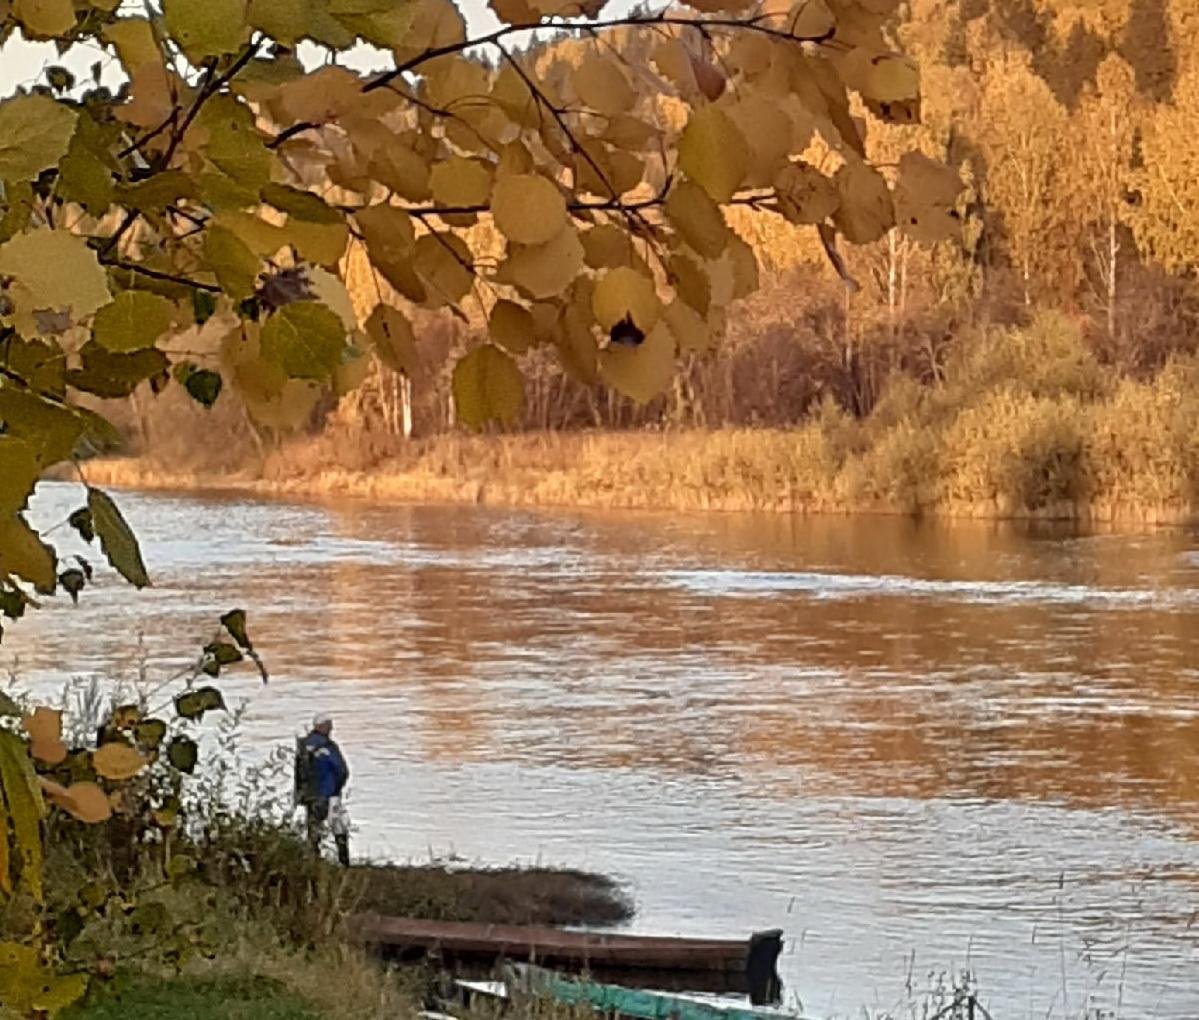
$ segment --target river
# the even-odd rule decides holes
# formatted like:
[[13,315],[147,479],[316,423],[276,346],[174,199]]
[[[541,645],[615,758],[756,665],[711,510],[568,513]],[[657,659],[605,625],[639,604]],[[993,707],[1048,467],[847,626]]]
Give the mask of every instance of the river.
[[[244,672],[222,681],[230,701],[247,699],[242,738],[253,749],[287,743],[316,709],[331,711],[351,768],[357,850],[379,857],[573,865],[609,872],[628,882],[639,907],[634,930],[727,937],[779,925],[789,940],[780,966],[789,994],[813,1016],[857,1016],[895,1006],[945,970],[970,968],[994,1017],[1199,1019],[1199,536],[1182,531],[1086,535],[1041,528],[864,518],[508,511],[473,507],[394,507],[351,502],[273,503],[233,495],[117,494],[140,538],[155,587],[134,593],[104,569],[76,607],[61,599],[6,631],[0,663],[42,693],[60,689],[64,676],[128,676],[143,655],[155,677],[187,659],[221,610],[242,605],[273,677],[266,687]],[[53,524],[82,501],[79,486],[46,484],[33,503],[36,520]],[[60,528],[63,551],[80,551]]]

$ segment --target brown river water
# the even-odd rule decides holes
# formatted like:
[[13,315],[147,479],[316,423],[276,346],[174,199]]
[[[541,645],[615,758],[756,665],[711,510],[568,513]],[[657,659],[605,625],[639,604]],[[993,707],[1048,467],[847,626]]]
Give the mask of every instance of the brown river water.
[[[639,906],[634,931],[726,936],[779,925],[789,939],[780,965],[789,998],[813,1017],[860,1016],[900,1004],[945,969],[971,968],[993,1017],[1199,1019],[1199,535],[1179,530],[1143,535],[1092,535],[1017,526],[781,516],[549,512],[126,493],[117,496],[140,536],[155,587],[134,594],[105,571],[77,608],[58,602],[7,631],[0,661],[40,692],[58,691],[65,675],[111,677],[130,668],[140,635],[155,676],[185,660],[220,611],[240,604],[274,676],[265,688],[245,673],[224,681],[229,700],[248,699],[242,740],[263,751],[287,741],[317,709],[330,710],[353,770],[350,802],[360,851],[377,857],[558,864],[604,870],[627,882]],[[44,485],[35,500],[35,518],[53,524],[82,500],[78,486]]]

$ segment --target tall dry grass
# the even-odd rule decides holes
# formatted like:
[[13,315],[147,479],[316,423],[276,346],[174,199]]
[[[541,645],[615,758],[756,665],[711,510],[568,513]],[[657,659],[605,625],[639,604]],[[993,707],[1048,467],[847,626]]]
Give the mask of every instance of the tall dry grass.
[[232,473],[218,476],[175,471],[151,459],[90,465],[89,474],[97,481],[138,486],[235,485],[263,493],[358,496],[376,499],[615,508],[918,513],[994,517],[1021,516],[1162,522],[1190,519],[1199,505],[1199,357],[1176,356],[1148,381],[1129,380],[1099,362],[1072,321],[1049,313],[1024,328],[983,328],[959,339],[949,354],[941,381],[930,385],[896,373],[883,384],[880,399],[869,417],[854,418],[827,396],[798,427],[530,432],[482,437],[451,433],[416,441],[364,439],[355,430],[335,429],[284,444]]

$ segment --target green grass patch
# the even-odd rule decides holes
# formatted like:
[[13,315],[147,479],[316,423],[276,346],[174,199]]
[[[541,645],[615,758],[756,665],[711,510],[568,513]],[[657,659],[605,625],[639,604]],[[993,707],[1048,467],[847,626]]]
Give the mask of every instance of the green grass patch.
[[265,977],[180,978],[168,980],[139,979],[119,992],[102,993],[91,1002],[74,1007],[60,1015],[63,1020],[178,1020],[185,1017],[189,1020],[324,1020],[325,1014],[316,1011],[277,982]]

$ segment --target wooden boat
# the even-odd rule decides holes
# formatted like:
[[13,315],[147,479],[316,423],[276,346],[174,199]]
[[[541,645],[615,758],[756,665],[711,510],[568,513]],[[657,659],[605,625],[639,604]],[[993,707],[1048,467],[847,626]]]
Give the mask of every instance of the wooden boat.
[[437,921],[370,914],[357,917],[353,928],[361,942],[395,958],[433,955],[445,961],[518,961],[605,974],[646,972],[729,976],[746,985],[755,1001],[774,1001],[779,989],[775,966],[782,944],[782,931],[772,930],[738,940],[698,939],[570,931],[551,927]]
[[502,982],[457,982],[469,1006],[480,997],[507,1004],[524,997],[547,999],[567,1006],[584,1005],[601,1014],[625,1020],[802,1020],[797,1014],[773,1008],[751,1006],[729,1000],[631,988],[566,977],[533,965],[516,964],[505,968],[506,981]]

